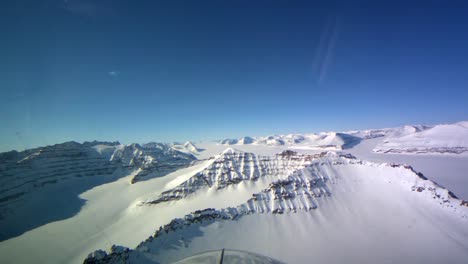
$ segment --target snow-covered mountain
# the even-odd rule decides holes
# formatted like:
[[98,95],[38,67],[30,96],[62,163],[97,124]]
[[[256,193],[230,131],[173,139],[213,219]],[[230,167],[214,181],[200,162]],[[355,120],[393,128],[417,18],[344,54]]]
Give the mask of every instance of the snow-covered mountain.
[[[259,253],[287,263],[450,263],[463,263],[468,256],[468,204],[464,185],[468,186],[464,168],[468,169],[468,156],[457,150],[465,148],[467,121],[454,124],[434,126],[412,126],[354,131],[248,137],[213,142],[161,144],[155,143],[123,145],[117,142],[70,142],[19,152],[0,153],[0,263],[83,263],[171,263],[200,252],[229,248]],[[390,145],[395,149],[404,150],[405,155],[374,152]],[[421,151],[432,155],[417,155]],[[418,147],[418,151],[406,151]],[[456,197],[460,192],[462,200]],[[422,167],[424,174],[418,172]]]
[[316,150],[344,150],[349,149],[358,144],[363,140],[379,138],[383,138],[382,143],[375,147],[374,151],[382,153],[454,153],[459,154],[468,151],[468,122],[460,122],[453,124],[432,126],[422,125],[407,125],[403,127],[354,131],[336,132],[328,132],[308,134],[299,134],[277,135],[262,137],[245,137],[238,139],[224,139],[219,142],[223,145],[260,145],[276,147],[285,147],[297,150],[301,149]]
[[221,144],[226,145],[245,145],[250,144],[255,145],[278,146],[285,146],[290,148],[301,149],[331,150],[340,150],[348,148],[357,143],[362,139],[350,134],[331,132],[323,132],[325,133],[311,134],[305,134],[303,135],[299,134],[277,135],[256,138],[248,137],[244,137],[240,139],[225,139],[220,141]]
[[342,133],[353,135],[362,139],[370,139],[382,137],[395,137],[417,132],[425,130],[430,128],[433,126],[421,125],[406,125],[402,127],[391,128],[377,129],[372,129],[356,131],[347,131]]
[[[122,145],[117,142],[110,143],[94,141],[81,144],[76,142],[70,142],[18,152],[13,151],[0,154],[0,236],[1,240],[20,234],[29,228],[38,226],[53,220],[59,220],[70,216],[77,211],[82,203],[76,197],[82,192],[92,187],[106,183],[127,175],[132,174],[131,184],[154,177],[158,177],[190,165],[196,159],[193,155],[177,151],[166,144],[157,143]],[[62,204],[68,208],[59,211],[50,209],[50,204]],[[40,212],[33,218],[29,217],[33,212]],[[55,195],[60,196],[59,201]]]
[[439,125],[432,127],[420,127],[406,126],[401,129],[397,130],[389,137],[380,144],[374,149],[375,152],[392,153],[458,153],[468,152],[468,122],[459,122],[459,123],[443,125]]
[[133,183],[153,177],[158,177],[164,175],[181,168],[188,166],[192,161],[196,160],[195,156],[191,153],[181,151],[167,144],[152,142],[141,145],[137,144],[125,145],[120,145],[113,154],[110,161],[117,161],[128,167],[137,168],[138,170],[132,180]]
[[194,155],[198,155],[201,150],[197,147],[196,148],[195,144],[189,141],[188,141],[183,144],[173,144],[172,147],[175,150],[186,153]]
[[[99,250],[90,254],[84,263],[118,263],[123,260],[136,263],[144,260],[149,263],[170,263],[198,252],[219,247],[233,247],[265,254],[289,263],[307,263],[312,257],[322,263],[337,263],[345,259],[350,263],[359,263],[363,261],[394,260],[396,254],[404,264],[415,260],[420,263],[428,261],[446,261],[460,264],[468,254],[466,250],[468,234],[468,204],[458,199],[452,193],[418,173],[410,165],[378,164],[358,160],[351,156],[332,153],[317,155],[302,155],[289,151],[267,160],[265,164],[290,164],[277,168],[287,169],[279,173],[275,170],[266,170],[258,177],[271,177],[268,184],[261,191],[253,193],[249,199],[237,206],[217,209],[211,208],[197,210],[180,218],[176,218],[155,230],[154,234],[141,243],[134,250],[114,245],[109,253]],[[172,190],[172,194],[181,190],[192,190],[172,200],[168,199],[163,202],[183,203],[182,199],[188,199],[203,188],[228,195],[235,195],[245,191],[242,185],[243,181],[257,182],[251,170],[242,171],[243,163],[234,161],[248,161],[251,166],[256,158],[253,153],[230,152],[222,154],[213,164],[222,164],[215,170],[208,169],[193,176]],[[346,246],[362,251],[365,247],[366,254],[349,256],[336,255],[322,248],[333,248],[344,251]],[[436,247],[442,243],[451,250],[449,255],[425,250]],[[224,164],[230,164],[236,173],[223,172]],[[412,251],[407,252],[405,247],[398,246],[403,238]],[[377,239],[380,235],[392,232],[391,239]],[[244,178],[229,183],[228,179],[234,179],[239,175]],[[334,226],[337,222],[346,226]],[[424,240],[430,237],[438,240]],[[226,186],[233,186],[227,191]],[[384,251],[385,247],[393,249]],[[194,178],[203,180],[190,180]]]
[[188,141],[184,143],[184,147],[189,151],[192,153],[197,153],[201,151],[195,144],[189,141]]
[[155,204],[183,199],[189,195],[198,191],[205,191],[210,188],[221,189],[246,181],[255,181],[262,177],[270,176],[274,175],[275,178],[285,177],[294,171],[311,161],[313,156],[296,155],[297,153],[290,151],[286,151],[273,157],[261,156],[250,153],[236,152],[233,148],[228,148],[220,155],[212,160],[210,164],[201,171],[194,174],[187,179],[178,179],[166,185],[169,189],[161,193],[158,197],[146,201],[145,203]]

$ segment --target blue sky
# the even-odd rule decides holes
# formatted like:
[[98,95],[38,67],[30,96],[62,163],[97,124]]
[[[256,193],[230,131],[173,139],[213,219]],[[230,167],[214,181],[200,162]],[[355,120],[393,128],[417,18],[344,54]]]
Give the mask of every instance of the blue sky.
[[0,29],[4,37],[0,43],[0,150],[21,149],[67,141],[102,140],[129,142],[201,140],[286,133],[390,127],[408,124],[425,124],[448,123],[467,119],[468,109],[468,21],[466,1],[387,1],[341,1],[167,1],[20,0],[1,4]]

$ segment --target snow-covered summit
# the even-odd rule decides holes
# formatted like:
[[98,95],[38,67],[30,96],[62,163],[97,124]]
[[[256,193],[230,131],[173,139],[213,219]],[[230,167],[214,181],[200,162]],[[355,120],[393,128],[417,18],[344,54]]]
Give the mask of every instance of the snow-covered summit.
[[197,153],[201,150],[195,146],[195,144],[190,141],[186,141],[188,142],[185,142],[183,146],[188,150],[193,153]]
[[193,155],[198,155],[201,150],[195,144],[190,141],[186,141],[184,144],[176,143],[173,144],[172,147],[174,150],[185,153]]

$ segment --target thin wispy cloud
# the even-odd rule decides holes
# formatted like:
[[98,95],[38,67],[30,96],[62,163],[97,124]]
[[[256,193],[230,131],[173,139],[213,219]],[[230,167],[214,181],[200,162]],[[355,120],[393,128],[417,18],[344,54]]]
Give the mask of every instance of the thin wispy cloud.
[[110,71],[109,70],[108,75],[112,77],[116,77],[121,73],[119,71]]
[[337,15],[328,21],[323,31],[318,44],[315,56],[313,63],[313,72],[317,79],[317,85],[321,86],[326,79],[331,66],[334,55],[335,49],[335,45],[338,38],[339,32],[340,19]]

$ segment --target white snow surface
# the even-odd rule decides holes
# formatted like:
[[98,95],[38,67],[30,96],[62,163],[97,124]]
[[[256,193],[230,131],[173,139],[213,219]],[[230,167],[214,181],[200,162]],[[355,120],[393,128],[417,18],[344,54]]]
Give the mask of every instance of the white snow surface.
[[441,153],[460,153],[468,151],[468,122],[459,122],[454,124],[438,125],[428,129],[417,129],[416,127],[406,126],[400,133],[396,133],[385,140],[374,149],[375,152],[396,153],[426,153],[430,152]]
[[403,164],[409,164],[414,167],[417,171],[422,172],[425,176],[449,189],[462,199],[468,200],[468,155],[465,153],[459,154],[447,153],[443,154],[435,153],[416,154],[408,153],[381,153],[372,151],[376,146],[382,143],[382,138],[376,138],[363,141],[358,145],[353,148],[348,150],[348,152],[361,159],[370,161]]
[[[416,126],[358,131],[294,134],[197,143],[188,142],[170,147],[155,142],[141,146],[93,143],[87,151],[75,148],[76,143],[65,145],[68,156],[83,152],[91,157],[94,165],[105,170],[106,181],[80,193],[79,198],[84,203],[76,213],[66,218],[46,223],[17,236],[0,242],[0,263],[82,263],[86,256],[98,249],[111,250],[118,256],[127,253],[131,263],[170,263],[200,252],[225,248],[245,250],[266,255],[288,263],[464,263],[468,257],[468,207],[462,200],[468,200],[468,156],[465,152],[443,151],[466,147],[468,122],[460,122],[455,124],[434,126]],[[65,210],[68,205],[60,200],[61,195],[77,188],[86,178],[69,180],[58,177],[59,181],[37,192],[34,199],[25,199],[24,213],[7,215],[11,221],[25,221],[48,212]],[[190,163],[189,167],[153,172],[145,171],[165,164],[166,159],[174,153],[190,161],[193,154],[198,160]],[[195,223],[186,222],[199,215],[193,211],[211,208],[222,215],[226,215],[226,219],[213,218]],[[22,158],[19,164],[40,164],[41,151],[33,151]],[[161,226],[168,228],[178,218],[177,223],[190,223],[152,237]],[[49,208],[45,211],[32,210],[33,215],[26,215],[27,208],[35,208],[43,200]],[[14,176],[24,182],[33,174],[24,174],[29,169],[22,165],[20,174]],[[372,150],[382,149],[392,143],[394,149],[405,150],[398,153],[384,151],[377,153]],[[81,163],[64,163],[64,169],[86,167]],[[293,150],[296,154],[275,155],[286,150]],[[92,254],[96,257],[105,258],[104,252],[99,251]],[[392,166],[393,163],[408,164],[412,167]],[[127,252],[124,248],[112,245],[121,245],[132,249]],[[342,155],[349,152],[358,159]],[[453,191],[461,200],[452,196],[449,190]],[[8,163],[3,171],[10,172]],[[52,157],[61,161],[58,153]],[[133,168],[121,168],[119,163]],[[419,176],[415,171],[421,171],[425,176]],[[415,147],[419,151],[406,151]],[[237,216],[232,221],[233,211]],[[8,187],[15,184],[5,182]]]

